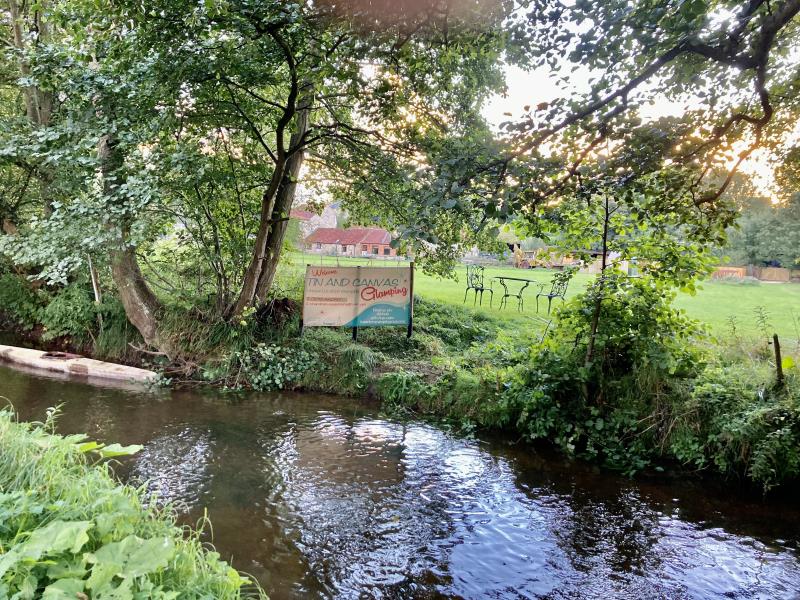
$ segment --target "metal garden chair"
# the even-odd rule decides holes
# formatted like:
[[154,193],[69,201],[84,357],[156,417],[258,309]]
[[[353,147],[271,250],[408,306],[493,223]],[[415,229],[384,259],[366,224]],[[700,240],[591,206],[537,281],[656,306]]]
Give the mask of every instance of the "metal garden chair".
[[474,304],[478,302],[478,296],[480,293],[480,305],[482,305],[483,292],[490,292],[490,307],[493,301],[493,291],[491,284],[488,286],[485,285],[484,276],[484,267],[477,265],[467,265],[467,276],[466,280],[467,286],[465,290],[464,303],[466,302],[469,290],[473,290],[475,294]]
[[536,295],[536,309],[538,314],[539,308],[539,297],[546,297],[548,300],[548,307],[547,314],[550,315],[552,300],[555,298],[560,298],[564,303],[565,295],[569,281],[569,277],[562,273],[558,273],[553,278],[551,288],[549,292],[541,292]]

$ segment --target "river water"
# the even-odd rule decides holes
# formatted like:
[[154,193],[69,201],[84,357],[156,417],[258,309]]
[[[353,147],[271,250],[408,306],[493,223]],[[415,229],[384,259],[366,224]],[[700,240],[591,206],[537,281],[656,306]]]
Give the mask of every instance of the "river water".
[[707,483],[634,481],[498,440],[464,439],[425,423],[401,423],[380,416],[377,407],[346,399],[308,394],[231,394],[211,392],[121,390],[26,374],[0,367],[0,395],[10,399],[23,420],[43,420],[47,408],[61,403],[60,431],[84,432],[101,441],[144,444],[144,450],[116,467],[120,476],[127,481],[147,481],[151,489],[176,505],[184,522],[195,523],[206,511],[213,524],[213,544],[234,566],[253,575],[274,599],[287,598],[725,598],[800,598],[800,506],[789,501],[767,503]]

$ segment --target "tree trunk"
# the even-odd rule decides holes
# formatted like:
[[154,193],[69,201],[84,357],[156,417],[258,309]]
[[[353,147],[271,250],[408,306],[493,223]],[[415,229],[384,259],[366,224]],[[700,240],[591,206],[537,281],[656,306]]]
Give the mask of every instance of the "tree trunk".
[[[587,371],[594,359],[595,343],[602,309],[602,305],[605,283],[605,274],[607,267],[608,239],[609,233],[609,225],[611,214],[608,195],[606,193],[604,201],[604,215],[602,239],[602,249],[601,268],[592,318],[590,326],[590,335],[587,346],[587,351],[585,356],[584,365]],[[588,383],[584,383],[583,388],[584,395],[588,401],[594,393]]]
[[[146,344],[152,346],[165,353],[169,358],[173,358],[168,344],[161,334],[159,326],[159,316],[162,309],[161,303],[149,287],[142,274],[136,255],[134,246],[129,243],[129,222],[119,223],[119,233],[115,248],[110,253],[112,278],[116,286],[128,320],[141,334]],[[112,197],[119,185],[118,180],[123,162],[123,158],[113,135],[107,134],[102,137],[97,145],[103,179],[103,189],[108,200]]]
[[246,308],[254,303],[258,283],[263,266],[271,222],[271,217],[280,181],[282,181],[285,170],[285,160],[277,160],[271,182],[262,197],[259,227],[255,241],[251,261],[246,272],[239,296],[231,311],[231,315],[236,316],[241,314]]
[[[15,0],[8,0],[9,15],[11,19],[13,46],[18,52],[23,53],[28,51],[28,33],[34,33],[33,44],[48,42],[50,37],[49,25],[42,15],[44,8],[44,3],[40,3],[39,8],[33,15],[25,14],[26,4],[21,5]],[[49,127],[53,108],[53,94],[34,85],[29,85],[22,88],[27,118],[34,128]],[[52,169],[39,165],[36,169],[36,175],[40,182],[43,199],[43,209],[46,216],[51,215],[53,199],[47,189],[52,185],[54,178]],[[25,59],[19,59],[19,72],[24,77],[31,77],[31,67]]]
[[[299,175],[305,156],[305,151],[301,146],[289,157],[283,179],[277,195],[271,219],[271,226],[265,250],[265,258],[256,291],[256,298],[261,302],[265,301],[267,295],[272,285],[278,266],[288,224],[288,220],[294,199]],[[308,129],[309,114],[310,110],[304,107],[298,118],[298,127],[291,139],[291,147],[297,147],[302,143],[302,139]]]
[[111,266],[112,276],[128,319],[140,333],[146,343],[168,354],[160,335],[158,317],[162,307],[159,301],[150,289],[143,277],[136,256],[134,247],[128,246],[111,252]]
[[245,275],[241,293],[230,313],[235,316],[241,314],[244,309],[254,304],[257,299],[263,298],[273,281],[286,228],[286,221],[294,196],[296,185],[296,179],[304,158],[303,140],[310,126],[310,114],[314,96],[314,86],[309,82],[303,82],[304,93],[299,102],[295,120],[295,131],[291,136],[288,155],[282,160],[277,161],[271,182],[262,199],[262,205],[259,230],[257,234],[251,262]]
[[593,314],[590,329],[590,334],[584,363],[587,368],[590,365],[594,357],[594,349],[601,312],[605,278],[605,273],[607,266],[608,237],[609,231],[610,212],[608,196],[606,194],[604,208],[604,217],[602,239],[602,247],[601,270],[599,277],[599,281]]
[[12,220],[8,218],[4,218],[2,222],[2,231],[7,235],[16,235],[18,230],[16,226]]

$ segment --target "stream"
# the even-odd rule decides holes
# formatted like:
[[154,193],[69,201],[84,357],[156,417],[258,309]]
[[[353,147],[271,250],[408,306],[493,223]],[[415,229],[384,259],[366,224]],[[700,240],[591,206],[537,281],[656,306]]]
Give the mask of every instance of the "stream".
[[13,404],[22,420],[44,420],[47,407],[62,405],[57,428],[64,433],[84,432],[100,441],[144,444],[144,450],[115,467],[124,481],[144,482],[179,511],[182,522],[196,524],[206,511],[214,527],[203,535],[236,567],[257,579],[273,599],[292,598],[758,598],[800,598],[800,504],[787,500],[766,502],[715,483],[690,479],[632,480],[499,438],[466,439],[427,423],[394,421],[381,416],[377,406],[354,400],[306,393],[236,394],[217,391],[150,391],[92,387],[84,383],[19,372],[0,366],[0,394]]

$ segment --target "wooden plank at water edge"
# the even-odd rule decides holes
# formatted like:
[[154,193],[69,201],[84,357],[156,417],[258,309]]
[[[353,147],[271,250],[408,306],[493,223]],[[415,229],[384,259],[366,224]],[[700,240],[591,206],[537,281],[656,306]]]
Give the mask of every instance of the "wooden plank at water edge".
[[60,352],[50,352],[4,345],[0,345],[0,361],[13,366],[18,366],[43,372],[50,372],[101,380],[140,384],[152,382],[156,379],[156,373],[149,370],[85,358],[78,355]]

